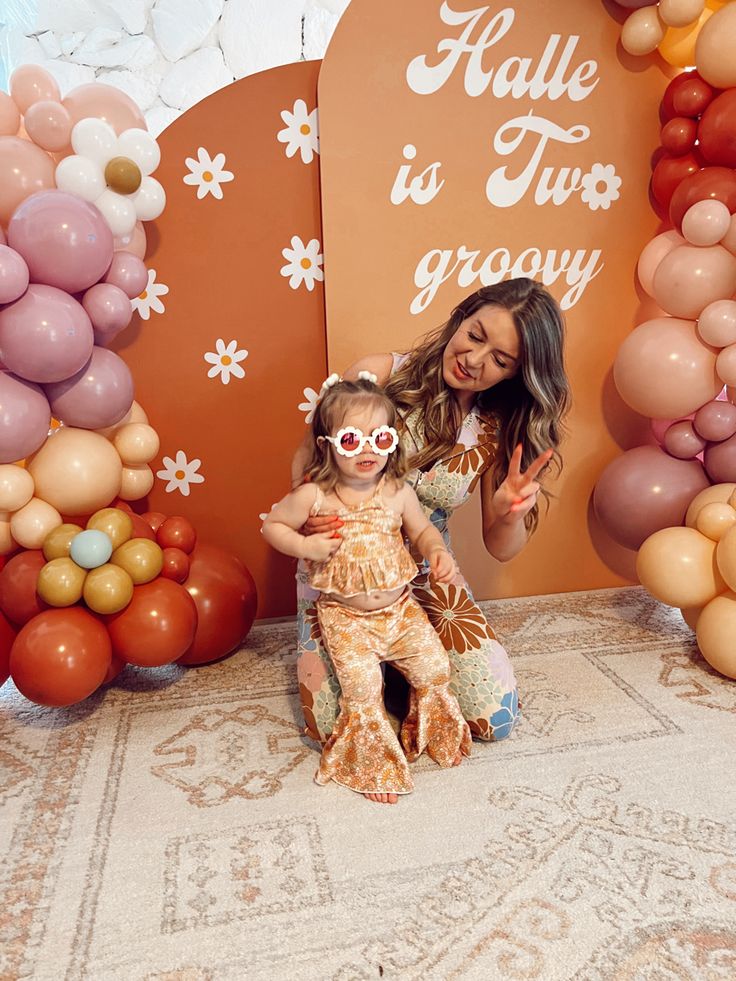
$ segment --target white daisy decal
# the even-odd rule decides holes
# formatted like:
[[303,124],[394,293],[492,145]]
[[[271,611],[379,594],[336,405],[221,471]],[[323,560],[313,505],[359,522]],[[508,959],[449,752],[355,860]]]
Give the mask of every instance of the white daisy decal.
[[312,239],[306,246],[297,235],[291,238],[291,248],[282,249],[282,256],[287,260],[287,264],[280,269],[281,276],[289,277],[289,286],[293,289],[297,289],[303,282],[309,291],[313,290],[315,281],[324,281],[322,266],[323,257],[319,250],[321,245],[317,239]]
[[614,165],[610,164],[605,166],[596,162],[589,173],[582,176],[581,181],[583,188],[580,199],[587,204],[592,212],[602,207],[606,211],[610,206],[611,202],[617,200],[620,196],[619,191],[622,181],[616,174]]
[[318,116],[318,108],[308,112],[306,104],[303,99],[298,99],[294,104],[292,111],[286,110],[281,111],[281,117],[287,126],[276,135],[279,141],[287,144],[285,150],[286,156],[291,159],[300,150],[302,161],[306,164],[311,163],[315,153],[319,153]]
[[185,161],[190,173],[183,177],[183,183],[197,187],[197,199],[200,200],[209,194],[220,201],[223,197],[223,192],[220,184],[234,180],[234,173],[224,169],[226,158],[224,153],[217,153],[213,159],[204,147],[199,147],[197,153],[198,159],[187,157]]
[[164,469],[157,471],[157,477],[164,481],[168,481],[165,491],[170,493],[177,489],[186,498],[190,493],[190,484],[198,484],[204,482],[205,477],[197,472],[201,464],[201,460],[196,458],[189,462],[184,451],[178,450],[174,459],[164,455],[163,459]]
[[140,295],[134,298],[131,302],[134,311],[137,311],[142,319],[148,320],[152,312],[160,314],[165,312],[165,307],[160,297],[166,295],[169,291],[169,287],[162,283],[156,283],[156,270],[152,268],[148,270],[148,282],[146,287]]
[[312,422],[319,398],[319,393],[313,390],[310,386],[302,391],[306,401],[298,405],[298,409],[306,413],[305,423],[308,425]]
[[248,351],[244,349],[238,349],[237,340],[232,340],[226,345],[223,339],[217,338],[215,346],[217,351],[205,353],[204,360],[213,366],[208,371],[208,378],[214,378],[219,375],[222,383],[227,386],[231,375],[239,379],[244,377],[245,371],[239,362],[243,361],[248,355]]

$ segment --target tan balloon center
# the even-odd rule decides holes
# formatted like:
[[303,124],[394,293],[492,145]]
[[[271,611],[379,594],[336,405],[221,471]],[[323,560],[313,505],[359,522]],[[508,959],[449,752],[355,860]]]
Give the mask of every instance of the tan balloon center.
[[142,175],[138,165],[128,157],[119,156],[110,159],[105,168],[105,180],[109,188],[118,193],[127,195],[135,193],[141,185]]

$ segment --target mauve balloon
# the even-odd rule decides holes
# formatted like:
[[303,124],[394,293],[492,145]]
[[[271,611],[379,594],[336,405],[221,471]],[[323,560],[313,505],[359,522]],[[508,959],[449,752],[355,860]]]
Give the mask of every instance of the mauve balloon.
[[64,291],[51,286],[31,284],[20,299],[0,311],[0,360],[13,372],[26,380],[42,383],[59,382],[78,371],[90,357],[94,341],[92,325],[81,304]]
[[130,323],[133,311],[130,300],[123,290],[110,283],[99,283],[87,290],[82,299],[82,304],[90,319],[94,329],[96,342],[108,343],[122,330]]
[[721,442],[709,444],[704,453],[704,465],[709,476],[714,483],[728,483],[736,481],[736,435]]
[[146,288],[148,280],[148,271],[143,261],[131,252],[120,251],[115,252],[110,267],[105,276],[105,282],[116,286],[123,290],[130,299],[137,297]]
[[29,273],[28,268],[22,256],[6,245],[0,243],[0,304],[5,304],[13,302],[21,296],[29,285]]
[[24,459],[40,447],[47,437],[51,419],[51,411],[47,400],[40,387],[17,377],[3,369],[0,373],[0,463],[11,463]]
[[125,416],[130,409],[134,394],[133,382],[129,368],[119,356],[103,348],[95,346],[87,364],[73,376],[56,384],[44,386],[54,416],[67,426],[94,430],[113,425]]
[[8,224],[8,244],[22,255],[29,266],[31,281],[57,287],[72,293],[81,292],[100,280],[108,268],[113,256],[113,237],[110,228],[99,210],[92,204],[74,195],[58,190],[49,190],[30,195],[15,211]]
[[693,425],[696,432],[707,441],[718,442],[728,439],[736,434],[736,406],[727,401],[713,400],[702,406],[695,415]]

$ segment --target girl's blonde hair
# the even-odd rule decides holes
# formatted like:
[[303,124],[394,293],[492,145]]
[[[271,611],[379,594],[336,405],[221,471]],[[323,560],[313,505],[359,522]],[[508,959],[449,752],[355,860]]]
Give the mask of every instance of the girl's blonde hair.
[[[311,425],[309,445],[310,456],[305,467],[305,479],[315,483],[324,490],[330,492],[340,479],[340,473],[334,461],[331,444],[319,437],[333,436],[339,430],[349,411],[373,407],[386,409],[387,425],[397,428],[400,421],[395,405],[382,388],[370,381],[361,379],[357,381],[340,381],[326,390],[317,404]],[[408,471],[406,454],[400,441],[396,448],[388,457],[382,473],[400,483]]]
[[[528,278],[515,278],[478,290],[456,306],[447,322],[424,338],[386,384],[386,391],[404,418],[416,408],[421,412],[420,426],[423,430],[424,447],[409,459],[409,468],[429,469],[452,449],[456,442],[458,424],[454,399],[443,377],[443,358],[445,347],[462,323],[487,304],[506,310],[514,321],[520,340],[519,367],[515,375],[478,394],[476,406],[489,417],[495,417],[499,424],[499,446],[490,463],[493,490],[497,488],[506,476],[510,459],[515,447],[521,442],[523,449],[522,470],[548,447],[555,451],[552,461],[558,474],[562,468],[562,460],[557,450],[564,433],[562,421],[570,407],[570,392],[563,359],[564,321],[557,303],[541,284]],[[524,517],[527,528],[532,532],[538,523],[538,510],[536,506]],[[548,504],[550,495],[541,489]]]

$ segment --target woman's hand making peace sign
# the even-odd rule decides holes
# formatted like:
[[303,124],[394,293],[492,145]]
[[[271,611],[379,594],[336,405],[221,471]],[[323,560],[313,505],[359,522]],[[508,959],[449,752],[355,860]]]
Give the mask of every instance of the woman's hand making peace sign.
[[522,445],[518,444],[510,458],[508,473],[493,495],[492,504],[497,518],[507,523],[515,522],[523,519],[536,503],[540,485],[535,479],[549,462],[553,455],[553,449],[546,450],[533,461],[525,471],[521,471]]

